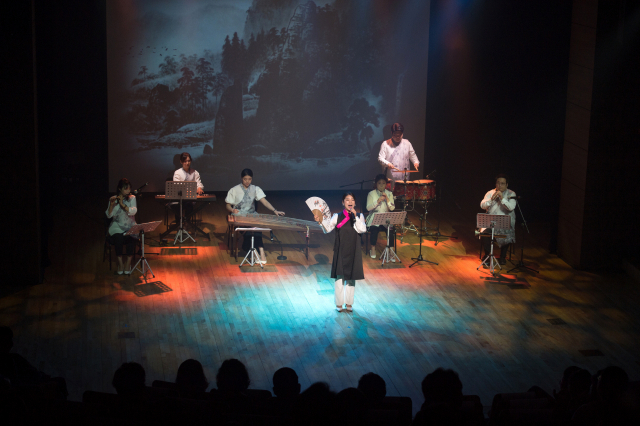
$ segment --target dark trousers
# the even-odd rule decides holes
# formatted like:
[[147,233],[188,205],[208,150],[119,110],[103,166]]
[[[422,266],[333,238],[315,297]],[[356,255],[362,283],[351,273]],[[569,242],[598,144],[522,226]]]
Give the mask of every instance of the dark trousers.
[[[182,204],[182,209],[183,217],[188,216],[193,212],[195,204],[195,202],[191,201],[183,201]],[[174,212],[175,218],[176,223],[179,224],[180,219],[179,215],[180,211],[180,207],[179,202],[170,206]],[[183,224],[184,226],[184,222],[183,220]]]
[[127,247],[126,248],[126,254],[130,256],[134,254],[136,244],[137,240],[131,236],[126,236],[123,234],[114,234],[109,237],[109,243],[115,246],[116,254],[118,256],[123,256],[123,246]]
[[[490,253],[491,247],[491,238],[482,237],[482,243],[484,251],[484,258]],[[500,248],[500,254],[499,258],[506,261],[507,254],[509,250],[509,243]],[[486,229],[482,233],[485,234],[491,235],[491,229]],[[495,246],[494,248],[494,257],[495,255]]]
[[254,242],[253,246],[257,249],[257,248],[264,247],[263,243],[262,234],[261,232],[254,232],[246,231],[243,236],[243,241],[242,248],[246,253],[251,247],[251,237],[254,236]]
[[[378,234],[382,231],[386,233],[387,231],[387,227],[382,225],[377,226],[373,226],[369,227],[370,239],[370,243],[372,247],[375,247],[378,238]],[[393,225],[390,229],[390,236],[389,234],[390,245],[395,247],[395,228]]]

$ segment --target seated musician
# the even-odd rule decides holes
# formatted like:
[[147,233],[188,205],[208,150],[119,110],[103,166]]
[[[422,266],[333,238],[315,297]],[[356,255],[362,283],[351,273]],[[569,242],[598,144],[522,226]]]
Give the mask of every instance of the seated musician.
[[401,170],[410,170],[410,161],[418,171],[420,163],[412,145],[409,140],[403,138],[404,126],[399,123],[394,123],[391,128],[392,133],[392,137],[382,143],[379,154],[378,161],[385,169],[384,173],[390,180],[392,192],[396,181],[404,180],[404,175]]
[[[386,232],[386,227],[382,225],[374,226],[370,226],[373,219],[374,213],[382,213],[392,211],[396,208],[395,207],[393,196],[391,192],[385,188],[387,184],[387,179],[384,174],[378,174],[375,179],[375,189],[368,194],[367,199],[366,207],[369,212],[366,221],[370,234],[370,241],[371,245],[370,254],[371,258],[376,259],[376,246],[378,235],[381,230]],[[395,228],[391,227],[391,234],[389,237],[392,241],[395,237]]]
[[[268,209],[278,216],[284,216],[284,212],[278,211],[266,200],[266,196],[261,188],[252,184],[253,173],[251,169],[244,169],[241,173],[242,183],[230,189],[225,200],[227,210],[233,214],[245,214],[256,213],[255,205],[255,201],[259,201]],[[258,248],[261,258],[260,263],[266,264],[266,259],[261,232],[244,232],[242,249],[247,252],[251,247],[251,237],[254,236],[254,247]]]
[[[197,170],[191,168],[192,159],[189,153],[183,152],[180,157],[180,160],[182,167],[174,172],[173,181],[193,181],[197,182],[197,194],[200,195],[204,194],[204,185],[202,184],[200,176]],[[194,202],[183,202],[183,216],[189,217],[194,208]],[[176,223],[179,223],[179,213],[180,209],[177,203],[171,206],[174,211]]]
[[[503,173],[496,176],[496,188],[487,192],[480,204],[481,208],[485,210],[487,214],[496,215],[509,215],[511,218],[511,229],[495,229],[494,234],[499,235],[506,235],[506,238],[499,238],[495,240],[499,247],[501,248],[499,262],[500,265],[505,265],[509,244],[515,243],[515,227],[516,217],[514,209],[516,208],[516,195],[514,191],[508,189],[509,177]],[[482,238],[485,258],[490,252],[491,246],[491,242],[490,238]],[[480,232],[491,234],[491,228],[484,228]]]
[[[137,212],[137,205],[135,196],[131,194],[131,184],[127,178],[123,178],[118,182],[116,195],[111,197],[109,201],[108,207],[105,213],[108,218],[112,219],[108,229],[109,242],[115,246],[116,253],[118,264],[117,274],[131,274],[131,260],[135,250],[136,238],[132,236],[126,236],[124,235],[130,228],[136,224],[135,215]],[[126,246],[126,260],[123,265],[123,246]]]

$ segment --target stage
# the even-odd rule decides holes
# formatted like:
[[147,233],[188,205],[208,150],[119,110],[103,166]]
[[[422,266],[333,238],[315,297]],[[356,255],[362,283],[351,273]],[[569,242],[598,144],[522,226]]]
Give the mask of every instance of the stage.
[[[112,392],[111,377],[123,361],[136,361],[145,367],[148,386],[154,379],[173,381],[179,364],[190,357],[201,361],[211,386],[215,386],[215,373],[223,360],[236,357],[248,366],[252,388],[271,390],[271,376],[284,365],[296,370],[303,390],[316,381],[327,381],[335,392],[356,385],[360,376],[371,371],[385,378],[388,396],[410,396],[415,414],[423,402],[419,383],[437,367],[452,368],[460,374],[465,395],[479,395],[486,410],[497,392],[524,392],[534,384],[552,392],[567,365],[578,365],[592,372],[614,364],[626,370],[632,381],[640,377],[638,350],[640,292],[637,283],[620,272],[599,274],[577,271],[547,251],[549,232],[545,225],[531,222],[524,263],[541,271],[537,274],[523,272],[493,277],[479,266],[479,242],[474,236],[475,212],[463,212],[453,203],[441,206],[441,232],[459,239],[445,238],[436,246],[432,237],[423,239],[422,256],[438,265],[425,263],[408,268],[419,251],[418,236],[409,233],[397,247],[402,263],[380,265],[379,257],[385,235],[380,235],[376,260],[363,253],[365,280],[356,282],[354,313],[335,312],[330,273],[334,235],[312,235],[308,261],[304,256],[305,238],[300,233],[276,231],[282,245],[264,238],[268,261],[264,268],[239,265],[227,250],[224,193],[217,193],[218,201],[203,211],[200,227],[211,232],[211,242],[199,236],[196,244],[160,245],[157,239],[164,226],[147,236],[146,254],[155,276],[144,281],[136,271],[131,277],[115,275],[103,258],[105,226],[102,219],[108,197],[84,197],[78,206],[65,203],[56,211],[49,249],[52,265],[47,268],[44,283],[27,288],[16,282],[4,286],[0,307],[0,323],[12,327],[15,334],[14,351],[24,355],[38,370],[67,379],[71,400],[80,400],[84,390]],[[300,192],[266,194],[271,204],[291,217],[313,220],[303,200],[315,194]],[[146,193],[139,201],[138,223],[163,219],[165,206]],[[321,194],[335,213],[339,207],[340,192]],[[434,204],[427,215],[432,229],[438,224],[438,210]],[[512,262],[519,260],[522,234],[518,228],[518,242]],[[282,250],[288,260],[277,260]],[[408,215],[417,224],[417,214]]]

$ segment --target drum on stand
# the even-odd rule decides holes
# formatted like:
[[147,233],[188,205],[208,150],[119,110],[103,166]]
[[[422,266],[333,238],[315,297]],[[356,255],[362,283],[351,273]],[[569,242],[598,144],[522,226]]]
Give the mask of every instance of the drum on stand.
[[408,182],[400,181],[396,181],[394,186],[393,193],[394,199],[397,199],[405,201],[412,200],[414,197],[414,186],[412,181],[406,181]]
[[412,183],[413,193],[415,197],[416,201],[436,201],[436,181],[427,179],[423,179],[421,180],[415,180],[407,183]]

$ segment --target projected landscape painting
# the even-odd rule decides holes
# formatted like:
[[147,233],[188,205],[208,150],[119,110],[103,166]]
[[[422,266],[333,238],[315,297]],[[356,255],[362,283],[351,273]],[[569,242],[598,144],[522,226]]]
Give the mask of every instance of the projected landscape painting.
[[376,156],[390,124],[398,120],[406,126],[405,137],[411,140],[420,158],[423,158],[429,1],[331,1],[265,0],[107,1],[109,101],[109,149],[110,181],[127,175],[135,186],[149,181],[151,191],[163,191],[164,183],[179,166],[177,158],[183,150],[192,154],[194,167],[201,173],[206,190],[226,190],[240,182],[240,170],[252,167],[255,183],[268,190],[335,189],[340,185],[371,178],[380,171]]

